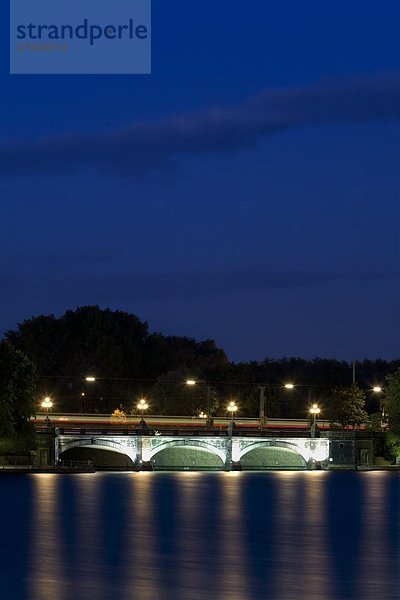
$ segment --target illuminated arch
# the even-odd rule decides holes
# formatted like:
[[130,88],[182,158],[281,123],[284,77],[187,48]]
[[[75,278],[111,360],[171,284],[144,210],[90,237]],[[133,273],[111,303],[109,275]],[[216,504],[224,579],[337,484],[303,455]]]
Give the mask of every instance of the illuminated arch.
[[167,449],[179,447],[190,449],[200,450],[208,452],[219,457],[223,464],[225,464],[227,454],[225,449],[218,448],[212,444],[208,442],[200,440],[184,439],[179,439],[175,440],[169,440],[158,444],[147,452],[146,460],[151,461],[153,457],[162,451]]
[[137,453],[135,449],[131,448],[120,442],[110,439],[103,439],[102,437],[91,437],[80,439],[73,439],[70,441],[61,441],[59,448],[59,455],[73,448],[79,447],[106,450],[128,456],[134,464],[137,459]]
[[242,448],[239,454],[239,461],[247,454],[253,450],[260,448],[280,448],[291,451],[301,457],[304,462],[304,465],[306,465],[309,459],[308,453],[304,452],[302,448],[295,443],[289,441],[277,440],[266,440],[262,441],[256,441]]

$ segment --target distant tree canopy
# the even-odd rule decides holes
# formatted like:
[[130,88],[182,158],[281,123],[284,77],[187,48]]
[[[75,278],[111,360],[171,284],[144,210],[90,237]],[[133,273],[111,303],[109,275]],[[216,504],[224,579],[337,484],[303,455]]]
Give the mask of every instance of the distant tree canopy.
[[9,436],[27,432],[30,417],[35,414],[36,371],[33,364],[21,351],[16,349],[9,342],[3,341],[0,344],[0,435]]
[[[329,359],[282,358],[236,363],[229,362],[225,352],[211,340],[197,341],[192,338],[149,333],[148,324],[132,314],[91,306],[84,306],[74,310],[68,310],[59,319],[53,315],[43,315],[25,320],[15,329],[6,333],[5,339],[22,352],[35,364],[39,378],[37,398],[46,395],[53,396],[56,411],[111,412],[122,405],[127,412],[131,412],[140,397],[151,395],[152,411],[175,414],[184,410],[185,402],[192,403],[188,410],[204,409],[204,390],[199,385],[196,389],[197,401],[189,390],[171,392],[171,378],[178,373],[188,373],[211,384],[215,413],[225,414],[226,403],[233,398],[239,406],[238,416],[257,417],[259,409],[260,386],[265,387],[266,417],[307,418],[310,402],[319,402],[323,411],[322,416],[328,418],[326,411],[334,388],[348,387],[352,380],[352,366],[348,362]],[[365,390],[373,385],[384,385],[385,377],[400,368],[400,361],[365,360],[356,364],[357,384]],[[377,395],[367,393],[365,409],[372,413],[380,409]],[[283,385],[288,382],[295,384],[295,388],[289,392]],[[93,375],[98,379],[91,383],[85,381],[86,375]],[[184,401],[182,406],[178,400],[179,396]]]
[[18,325],[18,330],[6,332],[6,339],[27,354],[35,362],[39,375],[82,377],[90,373],[107,377],[143,377],[142,348],[148,332],[148,326],[133,315],[120,311],[102,310],[97,306],[84,306],[75,311],[69,310],[60,318],[56,318],[52,315],[32,318]]
[[[310,360],[294,357],[290,358],[273,359],[267,358],[262,362],[253,361],[245,363],[230,363],[213,378],[217,381],[225,383],[216,387],[221,395],[223,386],[226,398],[231,396],[238,402],[240,409],[239,415],[255,417],[258,413],[260,385],[265,386],[266,412],[267,417],[298,418],[308,418],[310,405],[315,402],[321,406],[321,419],[329,420],[327,408],[332,399],[333,390],[350,386],[352,381],[352,364],[344,361],[317,358]],[[379,410],[379,395],[372,393],[372,385],[384,385],[385,377],[400,367],[400,361],[365,360],[355,364],[357,384],[365,393],[365,410],[370,414]],[[291,390],[285,389],[284,383],[293,383],[295,387]]]
[[332,423],[338,423],[343,427],[360,425],[368,420],[368,415],[365,409],[365,396],[363,390],[355,385],[347,387],[334,388],[329,395],[326,410],[326,415]]
[[[208,392],[210,395],[210,403],[211,413],[215,414],[219,407],[219,400],[215,389],[204,381],[198,371],[184,369],[180,369],[175,371],[171,371],[164,375],[158,378],[152,389],[150,396],[150,401],[154,412],[161,415],[180,415],[197,416],[202,410],[205,414],[207,407],[207,400]],[[196,385],[187,385],[186,381],[195,379]]]
[[385,411],[388,417],[390,427],[395,433],[400,434],[400,368],[395,372],[387,377],[387,382],[383,404]]
[[[149,334],[147,324],[134,315],[121,311],[104,310],[96,306],[83,306],[74,311],[70,310],[57,319],[54,315],[43,315],[26,320],[17,326],[17,330],[6,332],[6,339],[23,352],[35,363],[39,377],[38,394],[56,396],[56,410],[82,410],[92,412],[110,412],[122,403],[134,405],[136,398],[149,392],[154,382],[160,375],[175,369],[195,368],[203,370],[209,374],[224,367],[228,362],[226,355],[212,340],[197,342],[193,339],[184,337],[166,336],[157,333]],[[85,383],[86,375],[94,375],[99,380],[92,383]]]

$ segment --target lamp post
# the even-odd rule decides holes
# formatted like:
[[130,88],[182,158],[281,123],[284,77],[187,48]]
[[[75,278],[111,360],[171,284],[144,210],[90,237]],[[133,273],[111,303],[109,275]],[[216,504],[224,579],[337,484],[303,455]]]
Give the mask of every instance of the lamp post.
[[238,408],[234,401],[230,401],[227,407],[227,409],[230,413],[231,411],[231,422],[233,425],[233,418],[234,414],[238,409]]
[[228,436],[232,438],[233,432],[234,423],[233,419],[234,413],[239,409],[234,401],[230,401],[227,407],[227,411],[231,412],[231,420],[228,427]]
[[[383,430],[387,424],[386,421],[386,417],[382,400],[382,397],[380,397],[379,407],[381,415],[381,429]],[[376,385],[372,388],[372,392],[378,394],[382,394],[383,390],[381,386]]]
[[149,406],[145,399],[141,398],[137,405],[137,409],[141,411],[142,415],[142,421],[143,419],[145,409],[146,411],[149,407]]
[[53,403],[49,397],[45,397],[41,404],[42,409],[46,409],[46,424],[48,424],[50,423],[49,414],[49,409],[51,409],[53,405]]
[[[81,394],[82,406],[82,412],[86,414],[87,410],[86,403],[86,392],[82,392]],[[85,377],[85,382],[90,383],[95,383],[97,378],[91,375],[89,375]],[[90,396],[89,394],[89,398],[90,400]],[[88,403],[91,404],[91,402]]]
[[316,415],[320,413],[321,411],[317,404],[315,402],[310,409],[310,412],[313,416],[313,422],[311,428],[311,437],[314,438],[315,438],[316,423]]
[[203,383],[207,386],[206,399],[206,412],[203,418],[207,419],[206,420],[206,425],[208,426],[212,425],[211,412],[211,390],[210,386],[207,381],[203,380],[198,381],[191,379],[186,380],[186,385],[190,386],[194,386],[198,383]]
[[[259,409],[259,427],[262,431],[267,420],[266,415],[266,402],[265,395],[266,385],[260,385],[259,388],[260,392]],[[294,384],[290,383],[286,383],[283,387],[288,390],[292,390],[294,388]],[[281,388],[281,385],[276,386]]]
[[266,386],[260,386],[259,388],[260,392],[259,411],[259,425],[261,430],[262,430],[265,423],[265,392]]

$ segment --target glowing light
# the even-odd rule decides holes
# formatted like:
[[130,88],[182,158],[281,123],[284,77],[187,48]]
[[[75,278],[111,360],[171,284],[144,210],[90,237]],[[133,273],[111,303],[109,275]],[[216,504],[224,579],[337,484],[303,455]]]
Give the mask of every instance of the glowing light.
[[372,390],[374,392],[378,393],[382,392],[382,388],[379,386],[374,386]]
[[140,399],[140,400],[137,405],[137,408],[143,412],[149,408],[149,406],[145,399]]
[[321,410],[318,406],[318,405],[314,403],[310,409],[310,413],[314,415],[318,414],[322,411]]
[[290,383],[287,383],[283,386],[287,389],[292,389],[294,388],[294,384]]
[[232,413],[238,410],[238,408],[234,401],[230,401],[230,402],[227,407],[227,410]]
[[201,411],[199,415],[200,420],[201,419],[205,419],[207,418],[207,414],[202,411]]
[[92,376],[88,376],[84,379],[88,382],[95,382],[96,380],[96,378]]
[[46,409],[47,411],[53,406],[53,402],[52,401],[49,397],[45,397],[41,404],[41,407]]
[[196,385],[196,381],[194,380],[190,380],[192,379],[188,380],[187,379],[186,384],[191,386]]

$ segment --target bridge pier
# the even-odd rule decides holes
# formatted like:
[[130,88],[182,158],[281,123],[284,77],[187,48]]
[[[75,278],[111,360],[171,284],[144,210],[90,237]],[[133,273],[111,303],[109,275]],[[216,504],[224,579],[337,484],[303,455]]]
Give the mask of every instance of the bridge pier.
[[225,439],[226,447],[225,469],[227,471],[231,471],[232,469],[232,436],[230,435]]

